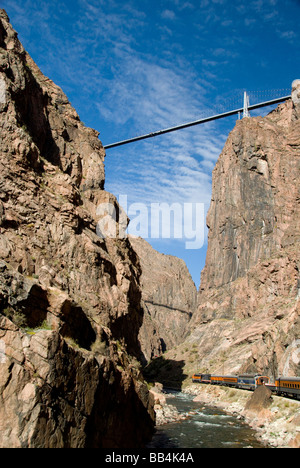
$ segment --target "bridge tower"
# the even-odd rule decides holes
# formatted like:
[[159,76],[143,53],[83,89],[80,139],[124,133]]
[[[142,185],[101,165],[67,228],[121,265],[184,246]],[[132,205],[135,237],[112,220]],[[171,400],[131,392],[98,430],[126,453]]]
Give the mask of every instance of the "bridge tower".
[[244,93],[244,99],[243,114],[243,118],[248,118],[250,117],[249,106],[250,104],[249,97],[246,91]]

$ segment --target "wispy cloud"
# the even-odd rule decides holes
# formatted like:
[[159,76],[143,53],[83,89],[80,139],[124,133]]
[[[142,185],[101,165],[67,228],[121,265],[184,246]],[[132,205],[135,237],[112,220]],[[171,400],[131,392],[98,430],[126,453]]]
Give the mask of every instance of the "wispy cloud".
[[174,20],[176,17],[176,15],[174,11],[172,10],[166,9],[165,11],[164,9],[161,15],[163,19],[172,20]]
[[[155,55],[139,50],[136,40],[136,27],[143,27],[145,20],[132,10],[131,25],[124,21],[122,11],[113,15],[101,15],[100,7],[82,0],[86,7],[86,16],[88,23],[82,17],[79,24],[79,41],[81,34],[90,41],[97,34],[101,34],[106,46],[106,66],[113,66],[113,74],[101,79],[101,93],[95,93],[95,104],[103,120],[112,123],[120,132],[118,140],[150,132],[196,119],[210,112],[206,96],[205,83],[195,80],[195,70],[187,68],[186,63],[159,58]],[[109,150],[107,157],[107,189],[116,194],[127,194],[130,203],[141,202],[148,204],[153,202],[182,203],[191,201],[205,203],[208,208],[211,194],[211,170],[225,142],[216,135],[214,124],[206,127],[187,130],[119,149]],[[89,82],[93,88],[93,75],[98,80],[97,71],[91,66]],[[173,20],[174,16],[165,10],[163,15]]]
[[[203,128],[185,130],[160,137],[156,139],[126,147],[121,150],[113,150],[108,154],[109,162],[119,153],[126,160],[117,177],[108,177],[108,187],[115,193],[127,193],[132,201],[142,201],[148,204],[154,201],[171,203],[176,202],[184,203],[188,201],[209,203],[211,191],[211,171],[224,143],[217,137],[213,125]],[[193,91],[193,76],[176,68],[168,67],[152,63],[141,58],[132,57],[127,62],[125,77],[116,77],[110,87],[113,98],[111,103],[109,94],[99,109],[103,116],[128,127],[128,122],[133,122],[132,137],[135,132],[146,133],[195,119],[200,117],[201,112],[208,112],[204,91],[199,85]]]

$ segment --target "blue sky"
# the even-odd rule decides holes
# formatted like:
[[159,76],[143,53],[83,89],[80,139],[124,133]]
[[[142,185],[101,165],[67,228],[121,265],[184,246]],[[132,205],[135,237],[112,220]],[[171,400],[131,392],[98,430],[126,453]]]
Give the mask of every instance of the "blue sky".
[[[292,81],[300,77],[299,60],[299,34],[300,0],[250,0],[246,2],[233,0],[129,0],[52,0],[47,2],[39,0],[1,0],[1,7],[6,10],[24,46],[45,74],[63,89],[85,124],[100,131],[100,139],[104,145],[124,139],[197,119],[211,114],[241,107],[244,89],[249,91],[252,102],[289,94]],[[106,151],[106,189],[117,195],[128,195],[128,204],[143,203],[149,207],[151,203],[204,203],[206,211],[210,202],[212,169],[235,122],[235,117]],[[199,250],[186,250],[185,239],[148,239],[157,250],[181,257],[185,260],[197,286],[205,260],[206,244]],[[266,110],[260,110],[260,114],[265,115]]]

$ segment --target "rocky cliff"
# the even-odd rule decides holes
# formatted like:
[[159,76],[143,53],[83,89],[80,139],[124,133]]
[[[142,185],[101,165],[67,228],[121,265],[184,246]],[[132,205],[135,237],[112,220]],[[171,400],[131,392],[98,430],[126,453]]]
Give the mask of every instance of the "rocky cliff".
[[141,348],[146,362],[181,343],[186,336],[190,320],[197,307],[197,290],[192,278],[184,261],[176,257],[160,253],[155,250],[143,238],[130,237],[130,242],[134,250],[140,259],[141,269],[141,280],[143,307],[144,311],[143,324],[140,330],[139,338],[141,343]]
[[115,197],[104,190],[104,151],[97,132],[84,126],[61,89],[44,76],[23,48],[4,10],[0,10],[0,387],[0,447],[140,447],[152,433],[155,417],[147,388],[140,370],[139,358],[146,362],[166,349],[166,355],[154,364],[155,376],[162,362],[165,381],[180,384],[187,374],[203,370],[226,373],[259,372],[270,374],[300,375],[300,326],[299,322],[300,274],[300,213],[299,209],[300,141],[300,81],[294,82],[291,99],[264,118],[249,118],[239,121],[230,135],[214,171],[212,200],[207,219],[209,234],[207,259],[198,296],[184,262],[155,252],[143,239],[100,238],[97,234],[98,206],[107,203],[118,213],[119,208]]
[[300,80],[293,82],[292,98],[265,117],[248,118],[238,121],[230,135],[213,172],[212,202],[206,219],[209,229],[208,248],[206,264],[201,276],[201,285],[198,298],[198,309],[190,322],[190,335],[181,349],[195,348],[194,359],[186,364],[189,372],[198,370],[225,373],[248,372],[262,372],[274,377],[279,374],[300,375],[300,273],[300,193],[299,189],[300,159]]
[[154,415],[147,388],[141,374],[137,358],[141,354],[138,335],[143,318],[141,298],[139,261],[128,240],[102,239],[96,235],[96,208],[102,202],[109,202],[118,209],[116,199],[104,190],[104,151],[97,132],[85,127],[61,90],[44,76],[23,48],[4,10],[0,10],[0,316],[0,447],[140,447],[150,435],[154,424]]

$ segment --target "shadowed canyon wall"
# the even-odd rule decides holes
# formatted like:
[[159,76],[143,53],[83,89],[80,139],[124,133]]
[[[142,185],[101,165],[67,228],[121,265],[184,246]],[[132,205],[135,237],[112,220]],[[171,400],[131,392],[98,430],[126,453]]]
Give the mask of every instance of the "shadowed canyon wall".
[[104,151],[97,132],[84,126],[61,89],[44,76],[23,48],[4,10],[0,10],[0,304],[0,447],[139,447],[151,436],[155,418],[147,387],[141,374],[138,359],[141,353],[138,335],[143,319],[140,282],[141,269],[138,259],[127,239],[100,239],[96,234],[96,208],[99,203],[109,201],[117,206],[116,198],[104,191]]
[[184,261],[176,257],[160,253],[153,249],[146,241],[141,238],[130,237],[130,243],[140,259],[142,273],[141,277],[142,299],[144,313],[143,324],[140,330],[139,338],[144,357],[144,362],[148,362],[153,358],[159,356],[164,352],[174,347],[179,343],[183,342],[189,329],[189,324],[193,314],[197,307],[197,290],[192,278]]

